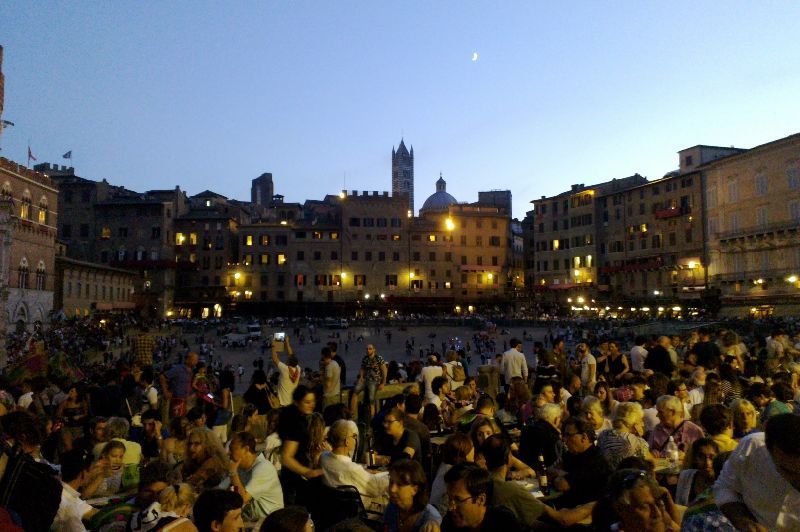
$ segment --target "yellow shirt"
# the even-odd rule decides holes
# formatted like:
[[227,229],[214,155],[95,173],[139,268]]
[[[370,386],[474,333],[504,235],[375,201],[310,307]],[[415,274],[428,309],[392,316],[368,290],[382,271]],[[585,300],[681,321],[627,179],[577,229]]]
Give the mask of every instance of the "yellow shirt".
[[719,434],[711,437],[711,439],[718,445],[720,453],[725,452],[734,451],[738,444],[738,441],[729,436],[725,434]]

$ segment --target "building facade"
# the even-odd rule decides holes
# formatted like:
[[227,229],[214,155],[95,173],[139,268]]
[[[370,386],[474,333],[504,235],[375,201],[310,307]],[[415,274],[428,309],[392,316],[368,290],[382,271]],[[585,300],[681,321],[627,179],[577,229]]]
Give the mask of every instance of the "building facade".
[[705,192],[707,253],[709,283],[719,293],[723,315],[796,315],[800,310],[800,173],[800,133],[778,140],[707,163],[700,167]]
[[62,311],[66,317],[76,317],[87,316],[91,314],[128,312],[135,310],[134,294],[139,276],[136,272],[110,267],[106,265],[75,260],[63,255],[57,255],[55,261],[55,273],[56,287],[54,299],[54,309]]
[[57,219],[58,192],[53,183],[47,176],[4,158],[0,158],[0,199],[4,204],[6,230],[0,243],[7,258],[7,270],[3,275],[7,283],[5,307],[8,322],[23,327],[28,327],[37,322],[47,323],[53,304],[55,261],[55,246]]

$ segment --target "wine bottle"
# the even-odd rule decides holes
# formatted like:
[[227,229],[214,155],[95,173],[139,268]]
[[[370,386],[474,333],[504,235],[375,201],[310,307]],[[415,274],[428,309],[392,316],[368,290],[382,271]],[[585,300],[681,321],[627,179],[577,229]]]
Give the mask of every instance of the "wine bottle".
[[546,496],[550,494],[550,488],[548,483],[547,472],[545,463],[544,458],[541,453],[538,458],[538,464],[537,471],[539,486],[540,491]]

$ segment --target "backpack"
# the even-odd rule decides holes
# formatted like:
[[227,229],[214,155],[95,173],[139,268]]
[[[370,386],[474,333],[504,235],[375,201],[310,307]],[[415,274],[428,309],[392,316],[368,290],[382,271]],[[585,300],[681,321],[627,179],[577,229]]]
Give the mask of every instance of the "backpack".
[[453,381],[460,382],[465,381],[466,377],[466,373],[463,366],[460,362],[454,362],[451,366],[452,377]]
[[35,461],[17,447],[12,448],[2,444],[0,458],[0,506],[18,515],[25,530],[29,532],[49,531],[60,505],[62,488],[54,470],[49,466]]

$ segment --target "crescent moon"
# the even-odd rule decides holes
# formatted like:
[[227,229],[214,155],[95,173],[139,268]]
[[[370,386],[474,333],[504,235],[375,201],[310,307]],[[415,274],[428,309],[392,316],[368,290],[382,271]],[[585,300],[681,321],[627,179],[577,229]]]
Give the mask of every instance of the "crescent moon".
[[472,59],[473,62],[476,62],[478,60],[479,54],[477,52],[473,52]]

